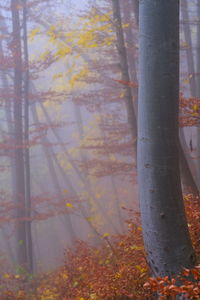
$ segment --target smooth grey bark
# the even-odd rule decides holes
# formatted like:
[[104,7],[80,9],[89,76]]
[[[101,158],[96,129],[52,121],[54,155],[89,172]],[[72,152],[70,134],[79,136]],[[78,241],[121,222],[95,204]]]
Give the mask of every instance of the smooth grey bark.
[[145,247],[148,255],[148,259],[153,275],[158,276],[172,275],[178,273],[182,267],[193,267],[195,260],[195,256],[192,247],[187,224],[182,196],[179,168],[178,143],[178,110],[179,88],[179,0],[170,0],[166,1],[154,0],[141,0],[139,9],[140,13],[139,19],[140,35],[140,49],[139,64],[140,68],[139,87],[138,137],[138,166],[139,190],[142,224]]
[[[116,45],[118,52],[121,71],[121,79],[126,82],[130,82],[129,72],[128,67],[127,55],[124,38],[122,26],[122,23],[120,9],[119,0],[112,0],[113,16],[116,34]],[[136,154],[137,127],[136,115],[135,113],[133,103],[131,88],[127,85],[124,85],[124,98],[125,100],[128,119],[128,121],[131,131],[131,133],[134,145],[135,152]]]
[[[195,181],[195,166],[193,166],[193,163],[189,157],[188,158],[184,149],[187,149],[187,144],[182,142],[184,138],[182,133],[180,137],[179,148],[180,159],[181,177],[182,183],[184,187],[184,193],[192,193],[196,196],[198,196],[198,188]],[[129,70],[131,81],[137,82],[137,77],[136,66],[133,51],[130,53],[127,51],[129,66]],[[131,10],[129,5],[129,1],[125,2],[122,6],[124,14],[124,22],[130,23],[131,14]],[[133,45],[133,41],[135,40],[132,29],[130,26],[124,30],[126,38],[126,43],[129,45]],[[137,26],[139,21],[139,0],[130,0],[133,7]],[[188,31],[189,26],[187,24],[187,30],[185,30],[185,35],[187,42],[191,41],[191,34],[190,30]],[[188,57],[189,59],[188,63],[190,72],[192,72],[194,65],[193,60],[190,59],[191,55],[191,50]],[[137,107],[138,101],[138,89],[133,89],[133,96],[136,100],[134,106]],[[190,84],[194,89],[193,80]],[[182,128],[181,131],[182,132]]]
[[12,48],[14,64],[14,102],[13,106],[14,112],[13,118],[14,128],[14,138],[13,138],[15,146],[14,153],[14,164],[13,168],[14,178],[14,196],[16,205],[17,223],[16,243],[18,263],[22,266],[26,268],[28,258],[27,254],[26,241],[26,227],[24,218],[25,214],[25,183],[24,168],[23,145],[23,134],[22,111],[22,61],[21,42],[20,23],[19,12],[18,8],[19,2],[18,0],[11,0],[12,24]]

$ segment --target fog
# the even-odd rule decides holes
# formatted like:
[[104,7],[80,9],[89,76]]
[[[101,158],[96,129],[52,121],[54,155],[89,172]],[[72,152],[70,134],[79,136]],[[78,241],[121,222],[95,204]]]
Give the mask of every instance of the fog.
[[[111,1],[61,0],[34,1],[2,0],[0,6],[0,28],[1,32],[0,47],[0,168],[0,273],[13,272],[21,265],[31,273],[39,273],[55,269],[63,264],[66,249],[75,247],[77,241],[83,240],[92,245],[99,245],[107,242],[109,236],[127,233],[126,219],[139,217],[138,198],[136,152],[136,129],[129,108],[130,93],[133,108],[137,111],[138,47],[138,25],[134,9],[130,10],[130,4],[122,5],[122,18],[130,82],[124,76],[120,49],[117,43]],[[182,24],[181,40],[183,47],[181,51],[181,87],[184,95],[191,96],[191,82],[192,71],[188,69],[186,43]],[[186,140],[187,152],[192,139],[194,156],[198,156],[197,146],[197,129],[189,126],[183,132]],[[191,27],[193,47],[197,42],[195,31],[195,23]],[[195,11],[192,6],[189,11],[189,18],[195,17]],[[196,159],[194,169],[198,172]],[[196,59],[196,49],[192,58]]]
[[20,1],[17,13],[12,14],[9,1],[4,1],[1,10],[1,96],[1,218],[1,243],[2,273],[9,268],[12,272],[19,264],[28,265],[35,273],[53,269],[62,264],[65,250],[79,240],[83,240],[93,244],[105,243],[104,235],[119,234],[126,232],[125,221],[128,217],[127,209],[137,209],[137,194],[135,164],[125,106],[123,99],[123,86],[113,80],[120,79],[120,72],[116,56],[115,46],[112,42],[114,35],[110,24],[105,21],[110,18],[111,4],[103,1],[99,4],[100,16],[93,7],[95,3],[84,1],[36,1],[26,3],[26,13]]

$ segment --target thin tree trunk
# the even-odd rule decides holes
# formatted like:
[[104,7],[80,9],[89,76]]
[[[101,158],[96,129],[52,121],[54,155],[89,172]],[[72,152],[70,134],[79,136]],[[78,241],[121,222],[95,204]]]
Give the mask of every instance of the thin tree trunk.
[[132,2],[134,14],[135,16],[136,24],[139,25],[139,0],[131,0]]
[[[121,79],[126,82],[130,82],[129,72],[128,67],[127,55],[126,51],[124,38],[123,34],[122,23],[121,17],[120,10],[119,0],[112,0],[113,14],[114,21],[116,34],[117,41],[116,42],[116,46],[118,51],[120,63],[121,71]],[[123,90],[124,88],[124,98],[126,103],[126,107],[128,119],[128,121],[131,131],[131,133],[134,145],[135,153],[136,155],[136,150],[137,130],[137,126],[136,115],[134,109],[132,95],[131,89],[128,85],[124,85]]]
[[30,170],[30,166],[29,133],[29,55],[28,51],[27,32],[27,13],[26,0],[23,0],[24,7],[23,10],[23,36],[24,58],[25,65],[24,80],[24,140],[25,148],[24,152],[25,162],[25,192],[26,214],[27,219],[26,224],[26,237],[28,260],[28,269],[30,273],[33,273],[33,252],[31,222],[31,187]]
[[178,116],[179,82],[179,1],[170,0],[166,1],[154,0],[142,0],[140,4],[140,61],[138,135],[138,159],[139,189],[142,223],[145,247],[148,254],[148,259],[153,275],[157,276],[161,276],[177,274],[184,267],[193,267],[195,260],[195,256],[192,247],[186,220],[182,196],[179,168],[178,143]]
[[192,193],[195,197],[198,197],[199,196],[199,192],[196,184],[192,174],[190,170],[190,168],[184,153],[183,148],[179,139],[179,156],[180,162],[181,180],[184,194],[188,194]]
[[12,22],[12,31],[13,37],[12,44],[14,64],[14,125],[14,141],[15,145],[14,156],[14,176],[15,186],[14,188],[15,192],[14,196],[17,207],[16,211],[17,215],[17,252],[18,262],[20,266],[27,267],[27,261],[28,261],[26,245],[26,223],[24,219],[26,206],[25,201],[25,185],[24,168],[23,145],[22,103],[22,61],[21,44],[20,23],[18,5],[19,7],[19,0],[11,0]]
[[192,39],[190,26],[189,21],[188,7],[188,3],[187,0],[181,0],[181,4],[183,21],[183,29],[186,45],[186,52],[188,71],[188,78],[190,75],[190,93],[192,97],[195,97],[196,95],[196,89],[195,76],[194,57],[192,49]]
[[[127,48],[126,52],[127,56],[128,66],[130,81],[133,82],[137,83],[137,78],[136,61],[136,57],[135,53],[136,49],[135,47],[136,41],[133,31],[131,19],[131,10],[130,1],[133,1],[131,0],[125,2],[121,2],[122,12],[123,10],[124,23],[129,25],[128,27],[124,29],[125,38],[127,46],[126,48]],[[132,88],[132,92],[133,102],[136,119],[137,119],[137,115],[138,95],[138,88]]]
[[199,193],[198,186],[195,180],[197,177],[196,171],[195,164],[194,160],[192,160],[188,152],[188,147],[185,139],[184,132],[182,128],[180,128],[179,131],[179,152],[180,162],[181,178],[182,184],[184,187],[184,192],[191,193],[195,194],[193,195],[195,196],[199,196]]

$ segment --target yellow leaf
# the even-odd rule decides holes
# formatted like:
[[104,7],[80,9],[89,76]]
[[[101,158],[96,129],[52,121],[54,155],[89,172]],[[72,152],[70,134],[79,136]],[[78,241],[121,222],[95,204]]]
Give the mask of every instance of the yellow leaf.
[[36,28],[32,30],[29,35],[30,40],[33,40],[35,38],[36,34],[40,32],[40,29],[38,28]]
[[2,275],[4,276],[3,277],[6,279],[7,279],[11,276],[7,273],[6,273]]
[[67,55],[72,53],[72,49],[69,47],[65,45],[66,46],[64,46],[59,49],[58,50],[55,55],[56,56],[60,58],[65,57]]
[[138,269],[141,273],[145,273],[146,271],[147,270],[143,268],[139,265],[136,265],[136,269]]
[[[78,286],[78,282],[76,281],[73,283],[73,287],[77,287]],[[79,300],[81,299],[80,297]]]
[[130,247],[132,250],[139,250],[137,251],[143,250],[143,247],[141,246],[134,245]]
[[68,274],[66,273],[63,274],[63,279],[66,280],[64,279],[68,279]]
[[189,84],[189,79],[185,79],[184,81],[183,79],[184,84]]
[[97,295],[93,293],[94,294],[90,294],[90,299],[93,300],[97,300]]
[[128,24],[123,24],[123,26],[121,27],[125,28],[129,27],[130,24],[126,23]]
[[109,237],[109,233],[104,233],[103,236],[104,238]]
[[66,189],[64,189],[63,192],[66,193],[69,191]]
[[93,48],[98,47],[98,45],[96,44],[92,44],[88,47]]
[[198,110],[198,106],[196,105],[194,105],[193,108],[194,111],[197,111]]
[[69,203],[66,203],[66,207],[73,208],[74,207],[73,204]]

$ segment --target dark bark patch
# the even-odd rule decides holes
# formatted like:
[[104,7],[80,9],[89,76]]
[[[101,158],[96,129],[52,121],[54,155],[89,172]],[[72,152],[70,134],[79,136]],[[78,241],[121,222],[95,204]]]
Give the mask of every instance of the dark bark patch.
[[164,219],[165,218],[165,214],[163,213],[164,212],[160,213],[161,218]]
[[150,168],[151,166],[151,165],[147,163],[147,164],[144,165],[145,168]]

